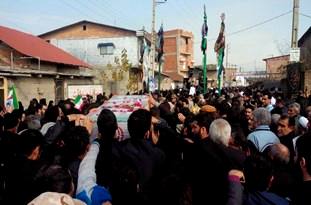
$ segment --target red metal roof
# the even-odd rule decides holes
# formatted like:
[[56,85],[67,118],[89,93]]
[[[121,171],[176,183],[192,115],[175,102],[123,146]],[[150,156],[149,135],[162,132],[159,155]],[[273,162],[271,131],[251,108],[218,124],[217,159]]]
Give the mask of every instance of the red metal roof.
[[84,62],[64,51],[48,43],[42,39],[36,36],[19,31],[6,27],[0,26],[0,40],[9,46],[21,53],[27,56],[35,57],[36,58],[40,58],[41,61],[45,61],[55,63],[85,67],[89,67],[91,66]]

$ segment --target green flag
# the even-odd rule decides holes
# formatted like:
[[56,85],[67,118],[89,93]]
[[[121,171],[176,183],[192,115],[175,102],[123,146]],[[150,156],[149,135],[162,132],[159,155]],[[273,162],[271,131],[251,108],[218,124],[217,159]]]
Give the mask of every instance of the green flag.
[[83,96],[79,95],[75,98],[74,102],[75,106],[75,108],[80,110],[83,103],[82,97]]
[[201,49],[203,53],[203,85],[203,89],[204,95],[207,91],[207,62],[206,58],[207,40],[208,27],[207,24],[207,19],[205,5],[204,6],[204,22],[202,26],[202,34]]
[[201,49],[203,53],[204,54],[205,54],[207,47],[207,37],[208,29],[207,22],[207,18],[205,6],[204,4],[204,22],[202,26],[202,36],[201,45]]
[[224,22],[225,16],[223,13],[221,16],[222,23],[221,21],[221,26],[219,34],[217,39],[215,43],[214,50],[216,52],[217,56],[217,64],[218,76],[217,74],[218,82],[218,91],[220,95],[221,87],[221,80],[222,73],[224,70],[223,61],[224,57],[225,45],[225,38],[224,34],[225,26]]
[[7,108],[11,107],[11,108],[15,109],[19,109],[19,105],[15,89],[15,87],[13,86],[9,88],[9,90],[5,105],[6,105]]

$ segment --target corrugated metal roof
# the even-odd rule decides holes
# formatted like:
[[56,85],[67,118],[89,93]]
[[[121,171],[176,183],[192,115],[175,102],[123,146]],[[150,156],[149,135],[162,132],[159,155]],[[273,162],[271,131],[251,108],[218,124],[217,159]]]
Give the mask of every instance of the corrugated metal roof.
[[0,40],[6,44],[24,55],[33,57],[38,58],[42,61],[44,61],[61,64],[71,65],[83,67],[91,67],[91,66],[75,57],[64,51],[46,42],[42,39],[33,35],[29,34],[6,27],[0,26]]

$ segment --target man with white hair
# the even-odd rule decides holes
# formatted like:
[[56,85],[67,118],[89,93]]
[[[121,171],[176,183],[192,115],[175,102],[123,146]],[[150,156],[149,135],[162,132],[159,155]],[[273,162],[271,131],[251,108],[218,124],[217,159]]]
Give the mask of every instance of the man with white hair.
[[258,108],[253,112],[254,122],[256,129],[247,136],[247,139],[251,148],[255,149],[260,152],[262,152],[269,146],[273,144],[280,143],[280,142],[277,136],[271,131],[270,130],[271,119],[271,115],[269,111],[267,109],[263,108]]
[[295,103],[290,104],[288,107],[288,116],[291,117],[295,118],[295,129],[298,130],[299,122],[299,118],[301,117],[300,112],[301,112],[301,108],[300,104],[295,102]]
[[234,167],[238,167],[242,169],[245,157],[243,153],[238,150],[229,147],[229,142],[231,138],[231,126],[225,119],[218,119],[211,121],[206,113],[200,113],[197,117],[198,124],[200,128],[199,134],[200,138],[197,148],[196,165],[192,169],[196,170],[194,178],[192,190],[193,194],[193,204],[209,204],[215,201],[219,204],[226,204],[226,198],[224,197],[227,193],[227,185],[228,187],[227,175],[228,171]]
[[209,133],[211,140],[218,144],[222,144],[228,147],[231,136],[231,127],[229,123],[226,120],[222,119],[217,119],[212,122],[209,129]]

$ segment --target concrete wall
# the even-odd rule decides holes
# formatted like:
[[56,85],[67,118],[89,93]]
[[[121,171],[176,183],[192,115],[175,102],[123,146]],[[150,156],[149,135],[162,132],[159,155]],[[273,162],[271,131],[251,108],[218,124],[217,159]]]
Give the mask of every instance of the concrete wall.
[[111,70],[105,70],[104,72],[110,77],[104,81],[103,84],[103,90],[108,94],[112,93],[115,94],[126,94],[127,92],[131,92],[127,89],[127,86],[129,82],[129,72],[127,73],[124,72],[123,75],[123,79],[121,80],[114,80],[111,76]]
[[216,88],[217,86],[217,70],[207,70],[207,76],[208,82],[207,84],[208,88],[212,88],[210,87]]
[[48,103],[49,100],[55,100],[55,86],[54,79],[45,77],[39,78],[35,78],[20,77],[13,79],[9,79],[9,86],[14,84],[16,88],[16,91],[18,99],[22,102],[25,108],[28,107],[30,100],[34,98],[40,99],[41,98],[46,98]]
[[[121,58],[121,51],[126,48],[129,61],[134,65],[138,65],[138,55],[139,57],[138,48],[138,40],[136,36],[130,36],[128,37],[102,38],[84,39],[51,39],[50,43],[70,53],[74,56],[86,62],[91,65],[98,67],[103,67],[109,64],[114,64],[115,57]],[[101,55],[98,46],[101,43],[112,43],[115,45],[115,49],[113,55]]]
[[169,90],[173,87],[172,86],[173,81],[168,77],[162,77],[161,82],[161,90]]
[[[129,73],[123,73],[124,79],[120,81],[114,81],[111,77],[111,71],[105,69],[109,63],[113,66],[116,66],[115,59],[116,57],[119,58],[121,64],[121,58],[122,52],[125,48],[127,51],[127,58],[132,65],[137,67],[139,59],[139,39],[135,36],[127,36],[125,37],[102,38],[82,39],[53,39],[49,42],[56,46],[70,53],[76,57],[84,61],[93,66],[94,66],[91,72],[95,76],[94,83],[103,85],[103,90],[108,94],[112,93],[117,94],[125,94],[129,91],[127,88],[129,77]],[[115,45],[115,49],[113,55],[101,55],[98,46],[99,43],[112,43]],[[108,79],[103,79],[101,75],[103,71],[109,76]],[[138,85],[139,89],[141,89],[143,85]]]
[[64,99],[68,98],[68,86],[71,85],[90,85],[94,84],[93,80],[91,79],[79,79],[76,78],[72,79],[65,79],[64,82]]
[[286,56],[281,56],[269,58],[265,59],[266,63],[266,71],[268,75],[273,76],[274,80],[281,80],[284,76],[286,72],[286,65],[288,65],[289,61],[289,55],[284,55]]
[[[89,72],[95,75],[94,83],[103,85],[104,90],[107,94],[114,93],[124,94],[128,92],[127,87],[129,77],[129,73],[124,74],[124,79],[121,81],[116,81],[111,78],[106,79],[102,79],[101,74],[103,71],[108,73],[109,77],[109,70],[104,68],[109,64],[115,65],[115,58],[118,57],[121,61],[121,53],[123,49],[126,49],[129,62],[131,63],[133,67],[137,68],[139,67],[140,47],[140,40],[136,35],[136,31],[128,30],[111,26],[102,25],[88,22],[83,22],[74,25],[65,27],[40,36],[42,38],[48,41],[52,44],[70,53],[74,56],[84,61],[93,66],[93,70]],[[101,55],[98,46],[99,43],[114,43],[115,48],[113,55]],[[142,83],[138,82],[140,89],[142,88]]]
[[237,70],[236,68],[225,68],[224,82],[225,81],[233,81],[235,78]]
[[[22,102],[25,108],[29,105],[29,101],[34,98],[40,99],[41,98],[46,98],[48,103],[49,99],[55,101],[56,94],[55,93],[55,78],[53,77],[44,77],[40,78],[32,77],[20,77],[16,78],[8,78],[8,86],[14,85],[16,87],[16,91],[18,99],[18,100]],[[67,99],[67,86],[70,85],[92,85],[93,81],[90,79],[81,79],[77,78],[75,79],[64,79],[64,94],[63,99]]]

